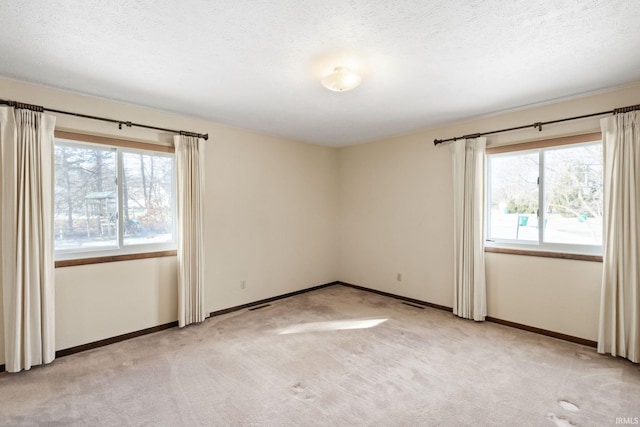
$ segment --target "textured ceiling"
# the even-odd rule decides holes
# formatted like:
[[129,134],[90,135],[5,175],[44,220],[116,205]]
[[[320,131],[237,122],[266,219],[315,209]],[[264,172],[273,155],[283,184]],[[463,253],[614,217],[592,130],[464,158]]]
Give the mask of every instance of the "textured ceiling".
[[[640,0],[465,0],[432,1],[310,0],[209,0],[3,0],[0,15],[0,75],[11,78],[183,114],[312,143],[340,146],[363,142],[523,106],[623,85],[640,79]],[[346,65],[364,74],[363,84],[351,92],[333,93],[320,86],[319,79],[338,65]]]

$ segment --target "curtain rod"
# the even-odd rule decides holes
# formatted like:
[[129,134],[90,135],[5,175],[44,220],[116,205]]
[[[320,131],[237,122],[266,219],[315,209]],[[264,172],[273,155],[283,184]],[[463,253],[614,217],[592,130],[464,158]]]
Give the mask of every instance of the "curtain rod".
[[162,131],[188,136],[200,138],[208,141],[208,134],[202,134],[178,130],[164,128],[142,124],[96,116],[60,110],[34,105],[8,100],[4,100],[0,99],[0,104],[7,105],[16,108],[42,112],[45,111],[73,116],[118,124],[119,130],[124,125],[128,127],[137,127]]
[[492,131],[470,134],[459,137],[455,137],[446,139],[434,139],[434,145],[438,145],[445,142],[481,137],[482,136],[529,128],[536,128],[540,131],[542,131],[542,126],[563,122],[586,118],[599,116],[609,114],[615,114],[624,113],[632,111],[640,110],[640,104],[636,105],[613,109],[613,110],[577,116],[544,122],[538,122],[530,124]]

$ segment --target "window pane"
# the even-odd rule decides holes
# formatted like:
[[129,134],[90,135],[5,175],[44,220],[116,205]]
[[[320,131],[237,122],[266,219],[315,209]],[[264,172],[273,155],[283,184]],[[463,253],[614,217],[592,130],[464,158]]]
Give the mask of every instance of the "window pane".
[[123,205],[124,227],[124,244],[127,245],[172,242],[174,225],[172,198],[174,161],[172,157],[153,154],[144,154],[128,152],[123,152]]
[[95,249],[115,246],[117,242],[117,200],[116,177],[116,153],[111,149],[80,147],[58,143],[55,147],[55,213],[54,217],[55,249],[59,250],[84,248]]
[[489,157],[490,167],[490,186],[489,193],[490,201],[489,238],[534,241],[538,241],[537,215],[538,201],[539,153],[512,154]]
[[549,150],[545,151],[544,173],[545,197],[545,219],[544,241],[552,243],[601,245],[602,239],[602,144],[594,144]]

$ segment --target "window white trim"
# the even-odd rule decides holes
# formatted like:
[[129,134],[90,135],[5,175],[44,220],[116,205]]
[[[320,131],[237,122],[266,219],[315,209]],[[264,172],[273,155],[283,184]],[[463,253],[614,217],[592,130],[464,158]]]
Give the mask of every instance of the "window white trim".
[[[55,145],[61,145],[79,148],[95,147],[104,150],[110,149],[116,152],[117,208],[117,217],[116,244],[94,248],[88,247],[55,250],[55,261],[62,261],[91,258],[108,257],[123,255],[154,253],[159,253],[176,250],[177,246],[176,213],[176,202],[175,157],[173,147],[169,147],[131,141],[64,132],[56,132]],[[124,174],[123,157],[124,153],[130,153],[166,157],[172,159],[172,168],[173,174],[171,191],[172,231],[172,241],[146,244],[124,244],[124,223],[120,220],[124,218],[123,187],[122,183]]]
[[159,252],[174,250],[176,249],[175,237],[173,242],[169,242],[144,245],[131,245],[123,246],[119,248],[114,246],[112,248],[104,247],[96,249],[86,248],[74,250],[56,250],[55,261],[63,261],[68,260],[88,258],[109,257],[119,255],[127,255],[140,253]]
[[518,250],[543,251],[556,253],[586,255],[602,255],[602,246],[586,245],[573,245],[567,244],[545,243],[540,244],[520,241],[506,240],[487,240],[485,242],[485,247],[496,248],[500,248]]
[[[487,155],[485,215],[485,248],[493,248],[510,249],[518,251],[547,252],[561,254],[594,255],[602,255],[602,245],[572,244],[552,243],[544,241],[544,223],[546,214],[543,208],[545,204],[545,189],[544,182],[545,176],[544,153],[558,149],[592,145],[601,141],[601,133],[588,134],[545,140],[507,146],[496,147],[487,150]],[[537,222],[538,236],[537,241],[494,238],[491,238],[491,190],[492,186],[490,158],[514,155],[518,154],[537,153],[539,157],[538,168],[539,179],[538,184],[538,209]]]

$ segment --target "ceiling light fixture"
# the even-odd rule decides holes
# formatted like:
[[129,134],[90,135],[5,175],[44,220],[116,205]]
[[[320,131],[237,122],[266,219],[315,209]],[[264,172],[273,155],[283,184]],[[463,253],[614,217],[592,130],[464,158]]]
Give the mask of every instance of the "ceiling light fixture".
[[332,91],[341,92],[352,90],[362,82],[361,76],[345,67],[335,67],[332,73],[322,78],[321,82],[323,86]]

